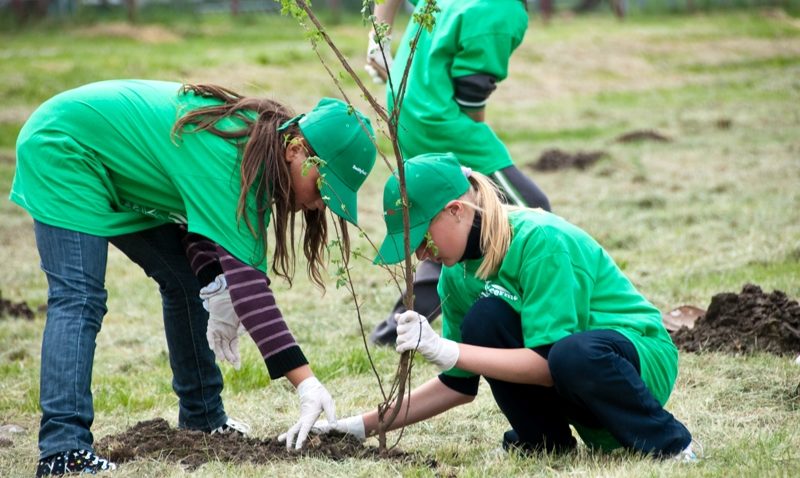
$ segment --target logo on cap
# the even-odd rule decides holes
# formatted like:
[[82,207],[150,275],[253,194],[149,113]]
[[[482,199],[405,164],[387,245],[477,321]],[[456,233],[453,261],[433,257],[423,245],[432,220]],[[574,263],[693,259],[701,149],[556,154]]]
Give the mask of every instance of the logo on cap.
[[359,173],[363,176],[367,176],[367,172],[363,169],[355,165],[352,165],[352,169]]

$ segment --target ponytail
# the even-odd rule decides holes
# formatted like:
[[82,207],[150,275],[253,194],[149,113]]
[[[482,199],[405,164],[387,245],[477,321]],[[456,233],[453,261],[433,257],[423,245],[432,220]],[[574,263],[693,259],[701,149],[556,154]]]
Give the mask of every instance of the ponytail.
[[462,198],[469,204],[481,213],[481,219],[482,223],[480,239],[480,247],[484,254],[484,260],[474,275],[483,280],[496,273],[509,247],[512,233],[506,207],[500,199],[500,192],[491,180],[482,174],[472,171],[468,178],[471,187]]

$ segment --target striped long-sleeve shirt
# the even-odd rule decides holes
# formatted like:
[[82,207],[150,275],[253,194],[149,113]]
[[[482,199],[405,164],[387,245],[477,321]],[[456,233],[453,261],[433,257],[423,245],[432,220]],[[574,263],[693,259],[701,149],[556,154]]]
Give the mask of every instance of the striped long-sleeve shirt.
[[202,285],[210,283],[221,273],[225,276],[234,310],[245,328],[258,347],[265,361],[271,379],[281,378],[286,372],[309,363],[289,329],[277,305],[266,274],[238,260],[220,246],[200,235],[188,232],[183,239],[184,247],[192,268]]

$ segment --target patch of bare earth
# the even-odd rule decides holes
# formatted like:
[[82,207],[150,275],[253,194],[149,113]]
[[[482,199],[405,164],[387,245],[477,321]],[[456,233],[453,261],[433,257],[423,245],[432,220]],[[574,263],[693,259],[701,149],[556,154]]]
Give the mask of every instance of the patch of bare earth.
[[770,9],[765,9],[761,11],[762,16],[779,21],[784,24],[789,25],[797,29],[800,29],[800,19],[795,18],[787,14],[785,10],[778,8],[774,8]]
[[532,166],[534,170],[541,171],[552,171],[570,168],[585,169],[592,165],[602,158],[607,153],[600,151],[585,152],[581,151],[571,153],[558,149],[550,149],[543,152],[538,159]]
[[263,464],[276,461],[290,461],[305,457],[316,457],[338,461],[351,458],[376,460],[384,459],[436,468],[437,464],[434,460],[420,457],[394,449],[384,453],[373,447],[367,446],[352,437],[336,434],[310,436],[303,449],[297,452],[287,450],[284,444],[274,439],[263,439],[232,434],[207,434],[202,432],[173,428],[163,419],[159,418],[138,423],[125,432],[105,437],[96,444],[97,453],[119,463],[140,459],[153,459],[179,463],[191,471],[211,461]]
[[7,151],[0,151],[0,164],[15,164],[16,160],[16,156],[14,152],[12,150],[11,152]]
[[690,352],[715,351],[733,353],[742,353],[765,352],[781,355],[795,356],[800,350],[800,305],[797,300],[790,299],[784,292],[777,290],[767,294],[757,285],[746,284],[740,293],[722,293],[714,295],[705,315],[699,318],[692,329],[684,327],[672,333],[673,340],[679,349]]
[[35,315],[34,311],[30,308],[28,304],[24,302],[16,302],[2,298],[2,291],[0,291],[0,318],[10,317],[13,318],[21,318],[29,320],[33,320]]
[[800,57],[800,40],[793,38],[703,38],[703,32],[688,32],[685,40],[671,33],[667,35],[656,35],[626,31],[606,35],[598,34],[590,38],[544,46],[529,39],[522,44],[511,60],[509,76],[493,96],[499,102],[506,104],[517,102],[533,103],[578,95],[584,96],[621,91],[641,91],[677,88],[689,85],[711,84],[719,79],[719,73],[711,75],[702,71],[687,71],[685,67],[712,66],[782,57]]
[[144,43],[153,44],[172,43],[180,41],[182,37],[174,32],[160,26],[154,25],[146,25],[138,26],[125,23],[104,23],[102,24],[78,30],[78,35],[89,37],[104,37],[127,38]]
[[5,106],[0,109],[0,123],[24,123],[35,109],[33,107],[26,105],[24,106]]
[[623,134],[617,137],[614,141],[621,143],[626,143],[646,141],[665,142],[669,142],[673,140],[665,135],[654,130],[635,130]]

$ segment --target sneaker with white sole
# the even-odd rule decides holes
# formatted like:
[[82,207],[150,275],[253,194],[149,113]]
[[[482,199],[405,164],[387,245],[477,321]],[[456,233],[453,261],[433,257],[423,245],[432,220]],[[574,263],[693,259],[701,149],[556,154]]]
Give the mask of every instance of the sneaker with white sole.
[[702,456],[702,446],[698,441],[692,440],[689,445],[677,454],[672,456],[671,459],[679,462],[686,463],[695,463],[699,461],[700,457],[693,447],[694,444],[697,449]]
[[251,427],[245,423],[232,418],[228,416],[226,423],[210,431],[210,434],[237,434],[241,436],[246,436],[249,434]]
[[37,465],[36,476],[37,478],[49,476],[62,476],[68,474],[94,474],[105,471],[112,471],[116,469],[116,464],[106,459],[99,457],[89,450],[81,449],[75,449],[58,453],[39,460]]

